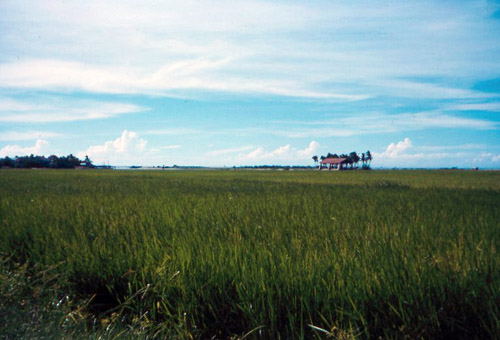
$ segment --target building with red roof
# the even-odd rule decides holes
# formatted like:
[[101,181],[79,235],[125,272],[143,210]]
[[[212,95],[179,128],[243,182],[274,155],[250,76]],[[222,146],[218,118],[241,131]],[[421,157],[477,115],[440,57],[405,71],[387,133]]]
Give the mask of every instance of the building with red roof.
[[328,170],[341,170],[346,167],[347,163],[347,159],[345,158],[326,158],[322,160],[321,159],[319,169],[321,170],[324,166],[328,167]]

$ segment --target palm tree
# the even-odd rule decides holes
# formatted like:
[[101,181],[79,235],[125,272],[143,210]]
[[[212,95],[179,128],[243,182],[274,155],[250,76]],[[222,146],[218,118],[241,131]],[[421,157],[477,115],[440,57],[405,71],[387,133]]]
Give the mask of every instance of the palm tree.
[[318,156],[314,155],[312,158],[315,163],[316,166],[318,162]]
[[352,164],[356,164],[356,166],[359,162],[360,158],[357,153],[357,152],[354,151],[350,153],[349,156],[350,157],[352,161],[351,165],[352,167]]
[[370,151],[368,150],[366,153],[366,159],[368,163],[368,165],[369,167],[373,158]]
[[[326,158],[326,157],[322,155],[320,158],[321,162]],[[323,169],[322,168],[322,164],[320,163],[318,167],[319,170]]]

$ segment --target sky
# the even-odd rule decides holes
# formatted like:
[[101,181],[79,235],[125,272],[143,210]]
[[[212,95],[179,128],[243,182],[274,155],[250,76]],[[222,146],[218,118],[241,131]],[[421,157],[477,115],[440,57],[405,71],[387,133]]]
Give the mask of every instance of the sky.
[[461,167],[500,168],[500,2],[486,1],[218,1],[138,1],[0,0],[0,157],[28,155],[88,155],[96,164],[153,166],[160,165],[238,166],[245,165],[314,165],[312,156],[370,150],[373,156],[372,167]]

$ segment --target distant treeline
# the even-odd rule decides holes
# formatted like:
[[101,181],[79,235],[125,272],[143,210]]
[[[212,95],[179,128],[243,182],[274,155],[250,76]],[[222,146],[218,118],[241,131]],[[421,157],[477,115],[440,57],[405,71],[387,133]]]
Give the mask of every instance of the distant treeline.
[[4,158],[0,158],[0,167],[23,168],[73,168],[82,166],[90,168],[94,167],[91,160],[90,160],[87,155],[83,161],[77,157],[71,154],[67,156],[63,156],[59,157],[54,155],[48,157],[42,156],[37,156],[32,154],[29,156],[17,156],[13,158],[6,157]]
[[300,169],[311,169],[315,167],[309,166],[299,166],[279,165],[256,165],[254,166],[233,166],[233,169],[272,169],[276,170],[281,169],[281,170]]

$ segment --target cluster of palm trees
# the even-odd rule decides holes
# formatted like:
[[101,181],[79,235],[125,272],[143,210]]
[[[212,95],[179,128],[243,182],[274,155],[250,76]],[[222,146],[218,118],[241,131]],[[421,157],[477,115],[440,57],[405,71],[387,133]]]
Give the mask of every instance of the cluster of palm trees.
[[348,154],[340,154],[340,155],[329,153],[325,156],[320,156],[319,158],[315,154],[312,158],[316,165],[318,165],[319,160],[323,161],[324,159],[331,158],[345,158],[347,165],[353,168],[357,167],[360,161],[362,162],[362,169],[369,169],[371,162],[373,158],[371,153],[369,150],[364,153],[362,153],[360,157],[357,152],[354,151]]

